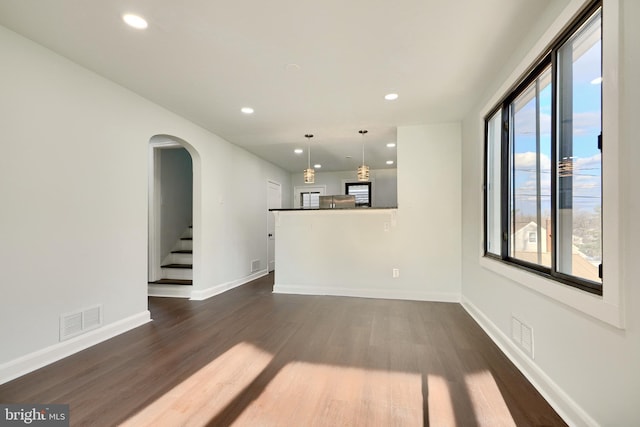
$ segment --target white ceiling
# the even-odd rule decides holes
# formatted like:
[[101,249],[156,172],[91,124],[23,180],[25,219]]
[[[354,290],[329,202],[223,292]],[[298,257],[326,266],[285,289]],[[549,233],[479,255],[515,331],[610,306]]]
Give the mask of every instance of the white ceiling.
[[[293,148],[306,148],[305,133],[314,133],[311,162],[323,164],[323,170],[355,170],[361,156],[359,128],[369,129],[366,141],[366,162],[373,168],[389,167],[383,161],[395,158],[395,151],[384,146],[396,139],[396,126],[459,120],[477,101],[499,66],[505,63],[520,39],[530,30],[539,16],[554,0],[269,0],[189,0],[117,0],[99,1],[77,0],[0,0],[0,24],[25,36],[179,114],[230,141],[290,171],[301,172],[306,166],[306,154],[294,155]],[[142,31],[127,27],[120,17],[125,13],[136,13],[148,19],[149,29]],[[384,94],[395,91],[401,96],[395,101],[384,101]],[[251,106],[256,112],[250,116],[240,113],[240,107]]]

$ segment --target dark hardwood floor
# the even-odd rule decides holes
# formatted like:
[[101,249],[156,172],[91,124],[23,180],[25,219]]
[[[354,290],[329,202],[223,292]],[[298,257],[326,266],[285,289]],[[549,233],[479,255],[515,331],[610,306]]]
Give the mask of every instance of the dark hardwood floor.
[[159,298],[150,298],[149,305],[154,321],[0,387],[0,403],[70,403],[71,426],[225,426],[233,424],[247,426],[406,426],[419,425],[442,426],[557,426],[565,423],[458,304],[271,294],[273,279],[271,275],[205,301]]

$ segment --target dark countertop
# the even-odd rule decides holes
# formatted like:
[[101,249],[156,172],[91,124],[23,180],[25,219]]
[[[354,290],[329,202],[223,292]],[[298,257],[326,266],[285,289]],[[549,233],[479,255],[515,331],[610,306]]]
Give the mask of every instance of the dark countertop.
[[345,208],[291,208],[269,209],[269,211],[279,212],[282,211],[359,211],[382,210],[387,210],[396,209],[399,207],[396,206],[392,207],[367,207]]

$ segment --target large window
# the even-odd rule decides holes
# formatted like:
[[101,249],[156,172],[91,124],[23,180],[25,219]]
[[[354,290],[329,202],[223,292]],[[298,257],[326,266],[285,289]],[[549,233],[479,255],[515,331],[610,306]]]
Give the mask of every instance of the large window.
[[319,208],[320,204],[319,202],[320,192],[318,191],[310,191],[308,192],[300,192],[300,208],[315,209]]
[[526,76],[485,119],[485,254],[591,292],[602,294],[602,246],[601,242],[602,180],[601,154],[602,146],[602,69],[601,2],[593,2],[550,47],[548,53],[530,69]]

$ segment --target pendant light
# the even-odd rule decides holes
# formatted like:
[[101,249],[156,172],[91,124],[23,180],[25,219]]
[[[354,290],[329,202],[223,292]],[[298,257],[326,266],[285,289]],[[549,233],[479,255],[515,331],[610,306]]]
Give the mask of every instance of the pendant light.
[[362,145],[362,165],[358,167],[357,172],[357,177],[358,181],[369,181],[369,168],[370,167],[365,164],[364,153],[364,140],[365,134],[369,131],[365,130],[359,130],[360,135],[361,133]]
[[310,165],[310,141],[312,137],[313,139],[314,134],[305,134],[305,138],[307,138],[308,142],[308,168],[304,170],[303,176],[304,178],[304,183],[307,184],[312,184],[316,181],[314,180],[315,176],[315,171]]

